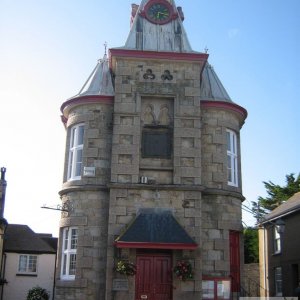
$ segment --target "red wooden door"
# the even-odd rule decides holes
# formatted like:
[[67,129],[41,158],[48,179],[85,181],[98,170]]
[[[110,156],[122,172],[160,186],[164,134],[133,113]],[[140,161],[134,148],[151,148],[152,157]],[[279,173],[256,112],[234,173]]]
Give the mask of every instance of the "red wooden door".
[[230,273],[232,280],[232,292],[238,292],[240,288],[240,245],[239,232],[234,231],[230,231]]
[[171,259],[170,255],[159,254],[157,255],[141,255],[137,257],[136,289],[136,300],[171,300],[171,285]]

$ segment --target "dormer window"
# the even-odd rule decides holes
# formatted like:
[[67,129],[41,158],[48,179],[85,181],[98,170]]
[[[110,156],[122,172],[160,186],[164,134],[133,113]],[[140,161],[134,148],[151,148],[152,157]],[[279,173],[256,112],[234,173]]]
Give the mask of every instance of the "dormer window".
[[231,130],[227,130],[226,132],[227,138],[227,173],[228,185],[229,185],[237,187],[238,185],[238,162],[237,157],[238,159],[237,152],[237,136],[235,132]]
[[70,143],[69,153],[68,168],[68,174],[67,179],[70,180],[77,180],[81,179],[82,161],[83,148],[84,134],[84,125],[82,124],[77,124],[71,128]]

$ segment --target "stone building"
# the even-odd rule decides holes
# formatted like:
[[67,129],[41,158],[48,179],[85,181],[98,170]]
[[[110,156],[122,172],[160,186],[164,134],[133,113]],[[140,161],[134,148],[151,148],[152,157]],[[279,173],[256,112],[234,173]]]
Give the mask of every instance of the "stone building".
[[208,60],[208,54],[194,51],[191,47],[183,26],[183,13],[173,0],[142,0],[140,5],[132,5],[131,28],[124,47],[110,49],[99,62],[78,94],[64,102],[61,108],[67,133],[66,144],[64,180],[60,193],[63,207],[60,229],[55,300],[138,299],[213,299],[220,296],[227,298],[239,290],[241,258],[241,219],[242,185],[240,147],[240,130],[247,116],[246,110],[231,100]]

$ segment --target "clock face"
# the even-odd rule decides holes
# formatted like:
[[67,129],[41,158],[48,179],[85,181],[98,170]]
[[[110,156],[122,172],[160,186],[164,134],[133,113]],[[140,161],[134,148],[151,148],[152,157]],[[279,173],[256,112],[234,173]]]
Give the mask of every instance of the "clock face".
[[171,12],[172,8],[169,4],[164,2],[165,1],[158,1],[153,3],[153,1],[146,9],[146,17],[150,22],[160,24],[164,24],[170,21],[172,17],[172,16]]

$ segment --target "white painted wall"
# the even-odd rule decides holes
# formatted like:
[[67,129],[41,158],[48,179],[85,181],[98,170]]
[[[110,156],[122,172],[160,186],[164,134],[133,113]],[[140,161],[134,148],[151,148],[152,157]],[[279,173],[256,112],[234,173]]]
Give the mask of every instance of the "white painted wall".
[[46,254],[38,255],[37,272],[37,277],[25,276],[16,276],[18,270],[19,254],[15,253],[6,253],[6,259],[5,274],[4,278],[9,282],[4,285],[3,299],[8,300],[25,300],[28,292],[32,287],[39,286],[46,289],[49,293],[50,297],[49,299],[52,299],[53,286],[54,282],[55,256],[54,254]]

